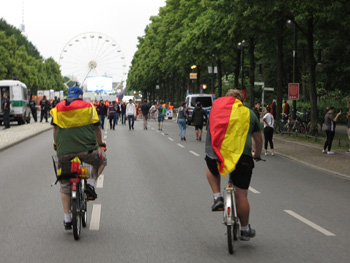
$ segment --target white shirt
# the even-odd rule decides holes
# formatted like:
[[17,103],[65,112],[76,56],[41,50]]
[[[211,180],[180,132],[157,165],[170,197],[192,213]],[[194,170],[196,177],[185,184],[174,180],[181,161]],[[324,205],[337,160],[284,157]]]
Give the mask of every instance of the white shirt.
[[134,104],[132,103],[130,104],[129,102],[126,107],[126,116],[130,115],[134,115],[135,117],[136,113],[136,109]]
[[[266,122],[267,122],[269,126],[273,128],[274,126],[273,127],[274,123],[274,118],[272,114],[270,113],[266,113],[263,118],[263,120],[266,120]],[[264,128],[268,126],[266,124],[265,121],[264,122]]]

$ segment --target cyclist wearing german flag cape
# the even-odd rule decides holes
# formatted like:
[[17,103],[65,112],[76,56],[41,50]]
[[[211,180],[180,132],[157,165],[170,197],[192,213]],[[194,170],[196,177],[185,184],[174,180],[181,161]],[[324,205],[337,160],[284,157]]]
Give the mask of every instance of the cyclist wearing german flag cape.
[[243,94],[238,90],[232,89],[227,92],[226,97],[221,97],[214,101],[210,114],[209,121],[209,128],[206,140],[206,148],[207,178],[213,192],[214,198],[214,203],[212,207],[212,211],[223,211],[224,203],[220,188],[220,174],[224,176],[229,173],[236,189],[235,193],[237,209],[241,224],[241,240],[248,240],[255,235],[255,230],[249,227],[249,214],[250,210],[247,195],[252,173],[254,166],[252,151],[252,137],[255,141],[254,158],[259,160],[262,148],[262,136],[259,121],[253,111],[243,105]]
[[[107,163],[106,153],[99,147],[106,147],[106,143],[102,139],[99,117],[95,108],[91,103],[82,100],[83,92],[78,86],[69,87],[67,99],[57,104],[50,112],[52,118],[51,125],[53,125],[54,148],[57,152],[58,162],[59,169],[62,163],[69,162],[76,157],[88,164],[92,165],[91,177],[87,180],[87,186],[85,190],[89,199],[93,200],[97,198],[95,190],[95,186],[97,178],[102,172]],[[64,224],[66,230],[71,229],[70,198],[70,185],[69,180],[60,180],[61,190],[60,188],[62,202],[64,210]]]

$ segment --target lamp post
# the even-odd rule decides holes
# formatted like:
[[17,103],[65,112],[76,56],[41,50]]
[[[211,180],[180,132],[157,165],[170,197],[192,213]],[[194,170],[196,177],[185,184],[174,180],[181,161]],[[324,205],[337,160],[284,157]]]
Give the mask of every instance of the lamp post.
[[238,48],[241,49],[242,56],[240,57],[242,58],[241,65],[241,88],[243,91],[244,87],[244,48],[248,46],[248,44],[245,40],[241,40],[243,41],[238,43]]

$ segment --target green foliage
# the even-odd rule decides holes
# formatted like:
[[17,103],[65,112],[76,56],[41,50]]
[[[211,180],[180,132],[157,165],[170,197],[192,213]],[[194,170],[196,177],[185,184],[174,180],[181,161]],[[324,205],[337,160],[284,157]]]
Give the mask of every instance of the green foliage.
[[43,60],[40,54],[33,44],[24,37],[19,30],[10,25],[7,24],[4,20],[0,19],[0,79],[13,79],[15,78],[25,83],[30,90],[32,94],[36,94],[38,89],[52,89],[57,91],[64,89],[63,79],[58,64],[51,58]]

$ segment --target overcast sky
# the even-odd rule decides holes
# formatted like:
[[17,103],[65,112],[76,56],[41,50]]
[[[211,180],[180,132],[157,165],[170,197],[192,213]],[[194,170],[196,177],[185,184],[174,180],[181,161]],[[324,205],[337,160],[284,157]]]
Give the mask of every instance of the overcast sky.
[[124,53],[127,69],[129,69],[133,55],[136,51],[138,42],[137,37],[143,36],[145,27],[150,23],[149,17],[158,15],[160,7],[165,6],[165,0],[56,0],[0,0],[0,17],[6,20],[6,22],[20,29],[22,21],[22,2],[24,2],[24,19],[25,29],[28,38],[37,48],[44,58],[53,57],[58,63],[61,52],[69,40],[82,33],[89,32],[98,32],[107,35],[116,41]]

